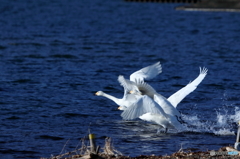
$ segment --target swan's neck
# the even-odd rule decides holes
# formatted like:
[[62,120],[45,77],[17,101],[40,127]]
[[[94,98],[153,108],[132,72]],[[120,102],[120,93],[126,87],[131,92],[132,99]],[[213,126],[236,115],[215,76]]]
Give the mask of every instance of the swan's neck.
[[103,96],[115,102],[115,103],[119,105],[119,100],[121,100],[111,95],[104,93],[103,94],[102,96]]
[[124,88],[124,93],[123,100],[126,100],[127,98],[128,91],[125,89]]

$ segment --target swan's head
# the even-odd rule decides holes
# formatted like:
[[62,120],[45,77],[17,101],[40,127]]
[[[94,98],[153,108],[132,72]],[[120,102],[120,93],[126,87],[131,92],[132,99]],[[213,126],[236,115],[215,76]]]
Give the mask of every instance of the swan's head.
[[140,91],[136,90],[132,90],[128,93],[136,95],[142,95],[142,93]]
[[118,109],[121,110],[126,110],[128,108],[125,106],[119,106]]
[[103,96],[104,93],[101,91],[99,91],[94,94],[98,96]]

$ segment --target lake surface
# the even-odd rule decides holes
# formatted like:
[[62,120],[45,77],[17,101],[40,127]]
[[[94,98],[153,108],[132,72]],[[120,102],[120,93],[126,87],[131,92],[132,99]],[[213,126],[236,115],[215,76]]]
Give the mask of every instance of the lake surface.
[[[9,1],[1,2],[0,11],[0,95],[0,157],[6,159],[28,159],[46,157],[72,151],[81,146],[81,138],[88,135],[89,131],[96,134],[97,144],[103,147],[106,135],[112,138],[114,147],[125,155],[131,156],[146,155],[164,155],[173,153],[182,148],[198,151],[216,150],[224,146],[234,145],[236,139],[237,123],[240,119],[240,26],[240,13],[228,12],[191,12],[177,11],[173,9],[181,4],[147,3],[133,3],[120,0],[71,0],[47,1],[41,0],[39,1]],[[129,121],[123,121],[115,103],[103,97],[94,96],[95,92],[100,90],[120,98],[123,96],[123,89],[117,81],[118,75],[123,75],[128,79],[130,74],[157,61],[161,62],[163,72],[149,82],[157,91],[166,97],[168,97],[197,77],[199,73],[199,67],[208,67],[208,74],[196,90],[185,98],[177,107],[189,125],[186,130],[179,132],[171,131],[167,134],[156,134],[158,127],[157,125],[139,120]]]

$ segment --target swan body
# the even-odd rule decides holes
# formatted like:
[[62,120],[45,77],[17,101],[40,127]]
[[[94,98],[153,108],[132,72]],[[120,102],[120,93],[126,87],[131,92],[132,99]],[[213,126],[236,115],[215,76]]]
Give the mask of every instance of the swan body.
[[145,121],[155,123],[161,126],[166,129],[166,128],[170,128],[174,129],[175,127],[171,125],[167,118],[166,117],[159,114],[150,113],[146,113],[139,117],[140,119]]
[[157,124],[166,129],[166,133],[168,128],[175,128],[169,121],[168,116],[156,102],[154,102],[151,98],[146,95],[145,95],[141,97],[135,102],[135,103],[128,107],[122,106],[121,106],[117,109],[122,110],[123,110],[123,113],[121,115],[124,120],[131,120],[136,118],[140,118],[140,119],[148,122],[152,122]]
[[138,99],[135,103],[128,107],[122,112],[121,116],[126,120],[131,120],[137,118],[142,115],[146,113],[160,114],[161,115],[166,117],[166,113],[163,110],[156,102],[146,95],[144,95]]
[[124,120],[131,120],[136,118],[140,118],[141,119],[149,122],[153,122],[161,126],[167,130],[164,132],[167,132],[168,128],[170,128],[181,129],[182,127],[181,123],[177,120],[176,116],[170,115],[172,114],[167,114],[159,104],[154,100],[148,96],[146,95],[144,95],[136,101],[134,104],[126,108],[121,115]]
[[180,118],[181,116],[178,110],[163,96],[155,91],[155,89],[145,82],[140,82],[134,83],[126,79],[122,76],[120,75],[119,77],[120,81],[119,79],[120,84],[124,87],[124,89],[128,91],[128,89],[134,89],[134,91],[129,91],[133,94],[135,94],[135,97],[138,98],[140,98],[137,96],[145,95],[149,96],[151,98],[156,102],[163,108],[164,112],[168,114],[173,114],[171,115],[176,116]]
[[165,97],[160,94],[159,95],[158,93],[154,95],[154,99],[162,108],[165,112],[167,114],[172,115],[170,116],[175,116],[180,123],[183,122],[181,118],[181,115],[179,111],[168,101]]

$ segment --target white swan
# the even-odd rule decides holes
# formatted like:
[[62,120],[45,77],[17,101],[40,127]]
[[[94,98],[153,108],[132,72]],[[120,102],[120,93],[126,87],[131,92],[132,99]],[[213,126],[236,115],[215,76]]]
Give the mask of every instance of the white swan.
[[[160,105],[167,114],[171,114],[178,117],[179,118],[181,118],[181,116],[178,110],[173,106],[172,105],[166,98],[156,92],[154,88],[153,88],[148,84],[145,82],[139,82],[135,83],[126,79],[122,76],[120,75],[118,79],[118,80],[120,83],[124,88],[128,93],[128,91],[135,95],[135,99],[140,98],[141,95],[146,95],[153,99],[158,103],[162,102],[161,103]],[[128,90],[129,88],[134,89],[134,91],[130,91]],[[164,102],[161,101],[165,100],[164,101]]]
[[[178,120],[182,117],[180,117],[180,113],[171,104],[167,99],[159,94],[149,85],[145,82],[135,83],[126,79],[122,76],[119,76],[119,80],[120,84],[124,87],[125,90],[129,88],[136,87],[139,89],[138,91],[134,93],[133,93],[138,100],[133,104],[127,107],[122,107],[124,106],[119,107],[119,109],[124,111],[121,115],[124,120],[131,120],[137,118],[150,122],[153,122],[165,128],[165,133],[167,132],[168,128],[178,129],[178,130],[182,128],[181,122]],[[167,111],[167,113],[164,109],[168,110],[172,110],[167,107],[172,107],[173,111]],[[144,95],[142,95],[137,92],[141,92]],[[155,111],[158,110],[158,112]]]
[[[201,82],[205,77],[207,73],[207,69],[205,68],[201,69],[200,67],[200,73],[198,77],[192,82],[175,93],[167,99],[161,95],[156,92],[151,86],[144,82],[136,83],[134,83],[128,80],[124,79],[124,77],[120,76],[119,79],[120,84],[126,89],[133,88],[132,84],[136,86],[133,87],[139,89],[137,91],[133,91],[131,92],[137,96],[142,96],[137,92],[140,92],[144,95],[145,94],[151,98],[139,98],[146,101],[145,103],[140,100],[142,102],[139,102],[139,100],[131,106],[128,107],[124,109],[124,112],[120,115],[126,120],[130,120],[138,117],[143,120],[154,122],[162,126],[166,129],[166,133],[169,127],[170,128],[174,128],[178,129],[178,130],[182,128],[182,122],[181,116],[179,112],[176,108],[176,107],[180,102],[183,99],[189,94],[196,89],[196,88]],[[157,114],[153,111],[147,109],[145,107],[148,107],[147,103],[154,103],[148,101],[152,98],[162,109],[161,113],[157,113]],[[146,113],[146,110],[150,111]],[[156,103],[154,106],[157,107]],[[142,105],[145,104],[147,105]],[[140,114],[143,113],[145,114]]]
[[[134,83],[136,81],[141,82],[143,82],[145,78],[147,80],[148,80],[153,78],[158,75],[158,74],[162,72],[162,68],[160,62],[158,62],[154,64],[143,68],[135,72],[130,75],[130,81]],[[124,87],[124,92],[123,98],[117,98],[113,96],[103,92],[104,91],[99,91],[94,94],[98,96],[103,96],[113,101],[119,106],[123,106],[127,107],[131,105],[134,101],[135,103],[137,99],[135,95],[129,94],[127,90],[136,90],[135,92],[139,89],[135,88],[135,85],[133,84],[131,88],[127,89],[125,89],[127,87]]]
[[[140,118],[141,119],[149,122],[153,122],[157,124],[163,126],[161,127],[165,128],[165,134],[168,130],[168,128],[178,129],[178,130],[182,128],[182,126],[181,124],[176,117],[170,114],[167,114],[159,104],[154,100],[148,96],[146,95],[144,95],[138,99],[134,104],[126,108],[121,115],[124,120],[131,120],[136,118]],[[154,97],[155,99],[155,94]]]

